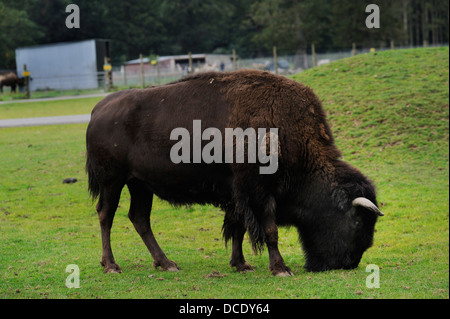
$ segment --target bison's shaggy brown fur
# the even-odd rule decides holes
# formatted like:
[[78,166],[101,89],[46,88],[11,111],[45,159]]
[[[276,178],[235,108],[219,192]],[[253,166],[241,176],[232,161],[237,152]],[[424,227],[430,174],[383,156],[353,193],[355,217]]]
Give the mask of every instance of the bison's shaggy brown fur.
[[[313,270],[356,267],[364,251],[371,246],[376,216],[373,212],[376,208],[375,190],[372,185],[358,170],[339,160],[341,154],[336,147],[320,101],[309,87],[286,78],[266,72],[245,70],[231,73],[201,73],[167,85],[140,90],[128,90],[109,95],[94,108],[87,133],[87,167],[91,195],[100,197],[97,207],[102,228],[103,250],[102,263],[107,271],[121,271],[113,258],[109,242],[110,230],[122,187],[126,184],[131,192],[130,218],[153,256],[155,265],[170,270],[178,269],[177,265],[168,259],[157,244],[150,227],[151,198],[154,194],[175,204],[210,203],[220,207],[225,211],[223,230],[225,241],[233,240],[231,265],[242,271],[252,269],[245,261],[242,251],[243,234],[247,231],[256,250],[266,244],[269,250],[270,268],[275,275],[288,275],[292,273],[285,264],[278,250],[277,225],[293,225],[298,228],[307,259],[306,269]],[[173,164],[168,156],[174,143],[168,138],[173,128],[182,127],[192,132],[195,119],[201,119],[203,127],[216,127],[223,133],[225,128],[277,128],[279,137],[278,169],[273,175],[258,174],[259,163]],[[364,197],[372,203],[371,210],[351,203],[357,197]]]

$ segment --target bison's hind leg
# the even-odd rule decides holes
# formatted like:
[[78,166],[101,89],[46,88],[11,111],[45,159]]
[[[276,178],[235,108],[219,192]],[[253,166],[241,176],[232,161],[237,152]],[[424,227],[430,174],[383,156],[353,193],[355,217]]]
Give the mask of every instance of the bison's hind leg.
[[101,264],[104,268],[104,273],[122,273],[121,269],[114,259],[111,247],[110,237],[111,229],[115,213],[120,199],[121,191],[123,187],[123,184],[111,184],[100,188],[100,197],[96,208],[98,213],[101,230],[102,242],[102,253]]
[[131,198],[130,210],[128,216],[140,236],[147,247],[154,260],[153,264],[155,268],[159,267],[163,270],[170,271],[178,271],[179,269],[176,263],[168,259],[165,254],[159,246],[152,232],[150,221],[150,215],[152,206],[153,194],[144,182],[137,179],[131,179],[127,184]]

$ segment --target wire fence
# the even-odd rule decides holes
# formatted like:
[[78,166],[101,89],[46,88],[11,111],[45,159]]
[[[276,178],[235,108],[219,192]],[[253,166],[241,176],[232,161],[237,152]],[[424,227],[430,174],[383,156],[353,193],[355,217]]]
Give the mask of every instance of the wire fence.
[[[315,53],[313,49],[309,52],[293,54],[277,54],[275,49],[273,54],[254,58],[240,58],[238,52],[227,55],[204,54],[200,55],[171,56],[152,61],[148,59],[143,59],[137,63],[118,66],[113,67],[111,71],[103,71],[81,74],[77,73],[55,76],[40,76],[31,72],[29,88],[31,92],[42,92],[74,90],[102,90],[107,91],[135,87],[145,87],[173,82],[193,73],[209,71],[231,71],[241,69],[252,69],[265,70],[284,75],[296,74],[312,67],[330,63],[336,60],[350,57],[354,55],[366,53],[375,49],[354,47],[351,49],[343,50],[339,52],[325,53]],[[378,48],[377,51],[393,49],[389,48]],[[396,47],[395,49],[410,48],[412,47]],[[19,91],[24,92],[24,86]]]
[[298,73],[314,66],[314,60],[317,60],[316,65],[320,65],[332,62],[332,61],[352,56],[352,51],[346,52],[324,53],[317,53],[315,59],[312,54],[281,55],[276,58],[277,64],[275,68],[274,56],[266,56],[255,58],[240,59],[238,55],[234,61],[232,55],[229,56],[228,61],[222,64],[202,62],[193,63],[191,72],[188,66],[182,63],[178,64],[174,62],[176,68],[162,68],[158,69],[156,66],[150,67],[147,63],[143,63],[142,67],[138,72],[131,70],[125,65],[113,68],[112,75],[113,86],[120,87],[143,87],[167,83],[180,79],[191,73],[195,73],[210,71],[230,71],[242,69],[251,69],[264,70],[280,74],[286,75]]
[[[208,63],[207,58],[203,62],[193,61],[190,68],[188,63],[183,59],[179,64],[175,60],[172,64],[176,66],[171,68],[163,67],[158,68],[156,64],[151,66],[150,61],[145,61],[140,65],[138,69],[135,68],[130,71],[128,65],[124,65],[113,68],[112,77],[114,86],[121,87],[143,87],[167,83],[180,79],[186,76],[190,73],[195,73],[209,71],[230,71],[242,69],[252,69],[265,70],[284,75],[296,74],[313,67],[330,63],[336,60],[350,57],[355,55],[368,53],[374,50],[373,48],[354,48],[333,52],[321,53],[309,52],[293,54],[267,55],[255,58],[240,58],[238,53],[228,55],[226,60],[223,64],[217,63]],[[380,51],[396,49],[408,49],[413,47],[392,47],[378,48],[375,51]],[[434,46],[449,46],[447,44]]]

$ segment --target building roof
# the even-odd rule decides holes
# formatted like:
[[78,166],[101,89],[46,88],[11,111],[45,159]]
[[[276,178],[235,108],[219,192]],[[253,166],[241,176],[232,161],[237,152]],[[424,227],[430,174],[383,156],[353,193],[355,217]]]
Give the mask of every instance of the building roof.
[[109,39],[93,38],[92,39],[88,39],[75,41],[61,42],[52,43],[42,44],[30,46],[20,47],[16,48],[16,50],[31,49],[35,49],[49,47],[54,47],[64,45],[68,45],[85,42],[92,41],[110,41]]
[[[187,54],[185,55],[179,55],[161,56],[157,59],[159,62],[173,59],[174,60],[185,60],[189,59],[189,55]],[[216,54],[207,54],[201,53],[203,54],[193,54],[191,55],[192,59],[199,59],[206,58],[206,56],[210,55],[214,56]],[[136,59],[125,62],[126,65],[133,64],[140,64],[140,58]],[[147,57],[143,57],[143,63],[149,63],[149,58]]]
[[[136,59],[125,62],[125,64],[140,64],[140,59],[138,59],[140,58]],[[146,57],[146,58],[141,59],[143,60],[143,63],[149,63],[149,58]]]

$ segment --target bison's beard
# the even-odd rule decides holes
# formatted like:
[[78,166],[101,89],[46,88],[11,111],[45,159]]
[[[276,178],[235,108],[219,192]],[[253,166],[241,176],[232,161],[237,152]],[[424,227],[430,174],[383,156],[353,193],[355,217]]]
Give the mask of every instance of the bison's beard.
[[332,228],[326,228],[326,226],[316,227],[309,225],[306,230],[305,227],[298,227],[300,238],[306,259],[305,270],[316,272],[337,269],[352,269],[357,268],[365,250],[371,246],[371,242],[364,243],[361,241],[348,239],[344,242],[342,234],[332,231]]

